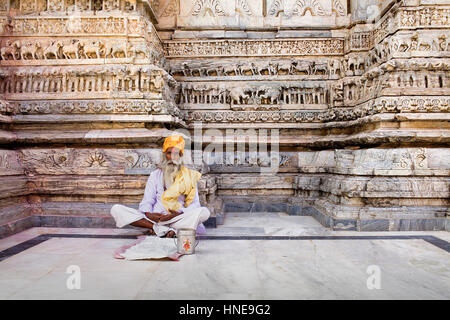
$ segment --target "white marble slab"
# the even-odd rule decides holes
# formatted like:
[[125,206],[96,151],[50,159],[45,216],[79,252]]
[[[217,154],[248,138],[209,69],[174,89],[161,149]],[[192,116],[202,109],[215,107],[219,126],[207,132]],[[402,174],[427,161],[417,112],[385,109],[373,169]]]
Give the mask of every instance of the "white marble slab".
[[[128,239],[93,239],[62,238],[52,239],[0,262],[0,298],[5,299],[15,298],[70,299],[285,299],[450,299],[450,260],[447,252],[421,240],[208,240],[202,241],[194,255],[184,256],[179,262],[165,261],[135,261],[117,260],[112,257],[115,248],[132,241]],[[68,276],[66,270],[69,265],[79,265],[81,272],[81,290],[67,290],[66,283]],[[381,290],[368,290],[366,283],[368,276],[366,270],[369,265],[378,265],[381,270]]]

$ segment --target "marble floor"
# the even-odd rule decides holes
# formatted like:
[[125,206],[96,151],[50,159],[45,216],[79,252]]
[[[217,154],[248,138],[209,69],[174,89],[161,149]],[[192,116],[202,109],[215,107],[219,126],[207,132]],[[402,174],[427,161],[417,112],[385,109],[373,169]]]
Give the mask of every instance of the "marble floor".
[[[450,299],[450,255],[448,248],[450,232],[360,232],[327,230],[311,217],[291,216],[281,213],[227,213],[224,224],[215,229],[208,229],[208,239],[201,240],[195,255],[183,256],[178,262],[167,260],[137,261],[118,260],[113,258],[113,253],[116,248],[133,242],[133,236],[141,234],[139,230],[127,229],[33,228],[4,239],[0,240],[0,299],[282,299]],[[73,284],[74,266],[79,274],[80,288],[69,289]],[[434,241],[426,241],[419,237],[429,237]],[[241,236],[251,236],[247,240]]]

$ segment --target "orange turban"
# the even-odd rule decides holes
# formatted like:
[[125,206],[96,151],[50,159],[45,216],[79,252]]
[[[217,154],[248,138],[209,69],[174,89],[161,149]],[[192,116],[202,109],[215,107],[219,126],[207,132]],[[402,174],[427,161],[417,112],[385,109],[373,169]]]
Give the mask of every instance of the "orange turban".
[[185,143],[184,139],[179,135],[174,135],[166,138],[163,145],[163,153],[166,152],[167,149],[173,147],[175,147],[181,150],[182,154],[184,149]]

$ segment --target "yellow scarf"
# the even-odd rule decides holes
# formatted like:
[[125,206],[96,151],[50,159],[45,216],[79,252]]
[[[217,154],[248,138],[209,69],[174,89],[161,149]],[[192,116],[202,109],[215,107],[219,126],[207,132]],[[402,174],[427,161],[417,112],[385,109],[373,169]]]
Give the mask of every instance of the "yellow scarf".
[[181,207],[181,205],[178,201],[178,198],[182,193],[185,197],[185,207],[187,207],[191,204],[194,199],[196,192],[197,187],[197,183],[201,177],[201,173],[197,171],[189,169],[183,166],[182,166],[173,183],[162,195],[162,201],[163,205],[167,211],[172,210],[178,211]]

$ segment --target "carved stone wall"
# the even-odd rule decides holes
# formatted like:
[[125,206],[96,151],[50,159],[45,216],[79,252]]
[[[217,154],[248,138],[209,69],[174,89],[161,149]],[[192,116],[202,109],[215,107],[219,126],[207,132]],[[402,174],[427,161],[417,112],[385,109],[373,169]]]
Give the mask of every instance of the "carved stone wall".
[[[263,202],[282,203],[281,209],[294,214],[311,214],[325,225],[340,230],[448,230],[450,187],[448,160],[450,84],[450,6],[442,0],[337,1],[333,0],[263,0],[259,1],[187,0],[130,1],[122,0],[16,0],[0,5],[0,143],[0,175],[4,182],[0,196],[0,225],[19,219],[24,226],[39,223],[44,225],[77,223],[93,226],[111,226],[111,220],[105,219],[112,204],[120,202],[136,206],[142,196],[147,175],[158,161],[158,149],[173,129],[194,130],[197,123],[202,123],[202,141],[193,141],[203,146],[206,165],[202,166],[201,199],[212,209],[216,224],[221,222],[222,202]],[[277,133],[278,140],[270,140],[268,150],[280,150],[276,160],[259,149],[257,154],[248,153],[249,142],[257,141],[259,129]],[[212,159],[208,147],[212,141],[218,146]],[[226,146],[235,145],[240,152],[227,153]],[[277,173],[267,170],[276,163]],[[79,217],[67,221],[60,217]]]
[[[226,129],[279,129],[280,166],[276,174],[261,174],[261,167],[268,166],[262,154],[252,155],[247,152],[226,163],[227,154],[216,156],[210,163],[212,172],[218,176],[218,194],[228,202],[289,202],[293,206],[313,206],[316,210],[315,216],[324,224],[335,229],[378,230],[448,229],[449,181],[447,166],[437,160],[430,169],[427,161],[432,158],[441,159],[447,154],[450,87],[449,7],[438,1],[352,1],[350,8],[344,7],[344,19],[327,20],[330,5],[323,1],[302,1],[303,9],[294,1],[267,1],[268,6],[254,12],[260,19],[260,25],[253,25],[258,31],[236,31],[233,23],[226,23],[238,4],[219,4],[223,10],[210,11],[206,1],[189,12],[189,1],[179,3],[172,1],[171,11],[177,18],[170,21],[168,12],[164,13],[159,26],[165,39],[164,44],[172,75],[180,84],[176,102],[185,113],[187,123],[193,128],[194,122],[201,122],[206,132],[216,130],[211,136],[226,137]],[[372,169],[351,170],[353,162],[343,171],[341,160],[370,155],[380,160]],[[322,168],[305,168],[305,157],[321,158],[324,152],[337,158]],[[226,27],[206,31],[206,21],[222,22]],[[330,28],[329,33],[315,29],[314,18]],[[276,15],[280,29],[275,32],[267,30]],[[295,22],[296,30],[282,29],[295,20],[299,16],[303,17]],[[341,22],[348,27],[344,30],[336,30]],[[235,133],[234,142],[239,141],[240,133]],[[203,144],[217,140],[210,136]],[[337,10],[332,10],[334,17],[339,16]],[[248,138],[257,141],[258,135]]]
[[[4,149],[0,152],[0,177],[2,181],[0,193],[0,236],[34,225],[89,226],[94,227],[112,226],[109,211],[112,204],[120,202],[134,206],[141,200],[148,175],[159,160],[155,148],[161,145],[164,138],[171,134],[170,127],[184,125],[183,115],[175,103],[176,82],[166,70],[163,44],[154,26],[155,15],[149,1],[123,0],[22,0],[6,2],[0,9],[0,140]],[[215,179],[206,175],[199,186],[203,203],[210,204],[215,216],[214,205],[220,202],[215,198]]]

